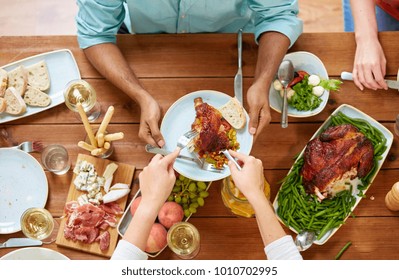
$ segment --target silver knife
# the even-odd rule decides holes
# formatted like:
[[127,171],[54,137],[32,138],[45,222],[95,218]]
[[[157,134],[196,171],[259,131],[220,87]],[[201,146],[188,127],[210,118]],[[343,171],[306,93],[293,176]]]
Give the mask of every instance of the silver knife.
[[40,246],[42,245],[42,241],[28,238],[11,238],[4,242],[5,243],[0,243],[0,248],[23,247],[30,246]]
[[[399,90],[399,81],[389,80],[385,80],[385,81],[390,89],[395,89]],[[353,80],[353,78],[352,73],[348,72],[342,72],[341,75],[341,79],[344,80]]]
[[242,30],[241,28],[238,32],[238,71],[235,76],[234,83],[234,90],[235,96],[242,105],[243,105],[243,86],[242,67]]
[[[149,144],[148,143],[145,147],[145,149],[148,153],[159,154],[166,156],[167,155],[171,153],[171,152],[164,149],[159,148],[151,145]],[[189,160],[193,162],[197,162],[197,160],[193,158],[186,156],[182,155],[178,155],[178,158],[186,160]]]

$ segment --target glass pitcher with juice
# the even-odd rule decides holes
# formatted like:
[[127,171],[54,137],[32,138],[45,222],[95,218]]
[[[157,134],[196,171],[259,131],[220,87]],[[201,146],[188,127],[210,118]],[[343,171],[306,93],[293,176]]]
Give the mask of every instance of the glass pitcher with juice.
[[[230,175],[224,179],[221,191],[221,194],[224,205],[228,208],[236,215],[244,217],[253,217],[255,213],[252,207],[248,201],[235,185]],[[264,193],[267,198],[270,199],[270,186],[265,177],[264,182]]]

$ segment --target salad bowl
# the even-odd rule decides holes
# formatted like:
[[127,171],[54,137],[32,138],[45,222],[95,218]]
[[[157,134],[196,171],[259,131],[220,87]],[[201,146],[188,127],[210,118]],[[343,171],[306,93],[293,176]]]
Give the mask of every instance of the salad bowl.
[[[293,63],[294,71],[306,71],[310,75],[315,75],[319,76],[323,80],[327,80],[329,79],[327,71],[322,61],[315,55],[311,53],[303,51],[289,53],[285,56],[283,60],[289,60]],[[321,102],[318,107],[312,110],[304,111],[299,110],[288,104],[288,116],[300,118],[313,116],[319,114],[325,107],[328,101],[329,95],[329,90],[325,89],[323,94],[320,96]],[[269,99],[270,107],[281,114],[281,110],[283,103],[283,99],[281,96],[279,91],[275,89],[273,82],[269,91]]]

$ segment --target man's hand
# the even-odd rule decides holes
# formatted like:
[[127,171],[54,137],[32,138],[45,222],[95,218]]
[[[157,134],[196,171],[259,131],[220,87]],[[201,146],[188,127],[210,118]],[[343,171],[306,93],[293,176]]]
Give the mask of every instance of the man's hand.
[[149,144],[156,146],[163,147],[165,143],[162,135],[159,129],[158,123],[159,123],[161,116],[161,111],[159,106],[157,102],[149,95],[147,99],[141,107],[141,112],[139,134],[139,138]]
[[265,126],[266,126],[270,123],[271,119],[269,103],[268,96],[266,89],[261,87],[254,83],[249,89],[247,93],[247,100],[249,107],[249,115],[250,119],[249,126],[249,133],[254,135],[255,139],[257,138]]

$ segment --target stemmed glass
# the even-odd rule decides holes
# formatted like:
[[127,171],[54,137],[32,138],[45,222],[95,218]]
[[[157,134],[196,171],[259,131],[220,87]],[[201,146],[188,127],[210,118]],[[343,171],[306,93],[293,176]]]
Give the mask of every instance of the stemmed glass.
[[190,223],[186,222],[180,222],[173,225],[168,231],[167,238],[167,242],[168,246],[179,258],[186,259],[191,259],[195,257],[198,253],[200,249],[200,235],[196,227]]
[[53,218],[50,212],[43,208],[34,207],[26,209],[22,215],[20,220],[21,224],[21,229],[25,236],[32,239],[39,240],[46,244],[54,242],[56,238],[55,234],[58,224]]
[[64,98],[66,106],[72,111],[76,113],[76,116],[80,119],[78,112],[77,105],[80,102],[88,118],[89,122],[93,122],[98,119],[101,114],[101,107],[97,100],[96,92],[94,88],[90,84],[84,80],[80,79],[76,79],[69,82],[66,86],[64,90]]

